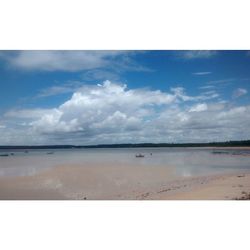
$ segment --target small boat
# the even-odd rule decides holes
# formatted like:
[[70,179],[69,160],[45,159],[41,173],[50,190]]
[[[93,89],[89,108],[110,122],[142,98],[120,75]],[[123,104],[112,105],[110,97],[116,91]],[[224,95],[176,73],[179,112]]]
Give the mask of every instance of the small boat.
[[142,154],[136,154],[135,157],[139,158],[143,158],[145,156]]
[[0,157],[8,157],[10,155],[8,154],[0,154]]
[[54,154],[54,152],[47,152],[48,155]]

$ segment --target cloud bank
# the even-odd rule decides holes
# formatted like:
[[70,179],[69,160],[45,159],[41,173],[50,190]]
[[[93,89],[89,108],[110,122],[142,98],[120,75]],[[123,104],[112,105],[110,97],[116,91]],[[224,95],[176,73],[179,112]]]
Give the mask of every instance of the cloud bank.
[[93,85],[85,85],[75,91],[69,99],[57,107],[49,109],[39,109],[9,110],[0,120],[2,134],[0,144],[76,144],[85,145],[89,144],[112,143],[157,142],[199,142],[241,139],[250,138],[250,106],[233,106],[219,99],[219,94],[214,91],[208,91],[196,96],[191,96],[187,94],[184,88],[178,87],[172,88],[168,91],[153,90],[145,88],[135,89],[129,89],[125,84],[118,84],[110,81],[106,81],[101,84]]

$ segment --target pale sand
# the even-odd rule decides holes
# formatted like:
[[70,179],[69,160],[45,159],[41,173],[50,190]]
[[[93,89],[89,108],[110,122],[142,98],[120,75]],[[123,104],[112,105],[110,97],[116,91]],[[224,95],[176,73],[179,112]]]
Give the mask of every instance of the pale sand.
[[250,174],[249,172],[212,176],[207,176],[191,178],[177,178],[173,181],[173,174],[163,167],[127,166],[94,166],[88,167],[84,166],[73,165],[69,166],[61,166],[46,170],[31,176],[13,177],[0,177],[0,199],[40,199],[38,200],[73,199],[101,200],[103,199],[124,200],[128,199],[133,200],[140,199],[159,200],[181,200],[186,199],[191,200],[195,199],[202,200],[228,200],[247,197],[250,192]]
[[176,182],[169,186],[149,196],[148,195],[148,199],[173,200],[250,200],[250,175],[249,171],[244,173],[236,173],[228,175],[222,175],[202,177],[193,178],[189,180]]

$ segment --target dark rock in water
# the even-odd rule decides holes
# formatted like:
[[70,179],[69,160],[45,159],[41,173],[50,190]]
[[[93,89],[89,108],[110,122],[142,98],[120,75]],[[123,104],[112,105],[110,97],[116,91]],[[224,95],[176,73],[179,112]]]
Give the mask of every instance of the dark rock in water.
[[245,175],[239,175],[236,177],[245,177]]
[[134,156],[138,158],[143,158],[145,156],[142,154],[138,154]]
[[229,152],[225,151],[214,151],[211,153],[216,154],[229,154]]
[[8,154],[1,154],[0,157],[8,157],[10,155]]

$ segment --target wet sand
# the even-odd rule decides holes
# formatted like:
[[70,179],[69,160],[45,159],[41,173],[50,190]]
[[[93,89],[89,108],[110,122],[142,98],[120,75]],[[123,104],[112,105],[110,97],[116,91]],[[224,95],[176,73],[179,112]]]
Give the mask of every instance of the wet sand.
[[135,199],[136,195],[148,190],[156,188],[161,185],[171,176],[166,168],[162,167],[152,167],[124,165],[125,166],[91,166],[70,165],[66,166],[60,166],[51,168],[30,176],[0,177],[0,199]]
[[0,177],[0,199],[5,200],[14,200],[18,199],[25,200],[63,200],[67,199],[88,200],[143,200],[147,199],[152,200],[217,200],[248,199],[250,192],[250,173],[246,171],[223,175],[219,175],[195,177],[189,177],[173,179],[173,174],[169,172],[170,170],[163,167],[127,166],[94,166],[89,167],[77,165],[69,165],[55,167],[30,176]]

